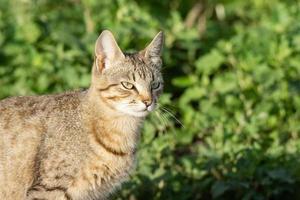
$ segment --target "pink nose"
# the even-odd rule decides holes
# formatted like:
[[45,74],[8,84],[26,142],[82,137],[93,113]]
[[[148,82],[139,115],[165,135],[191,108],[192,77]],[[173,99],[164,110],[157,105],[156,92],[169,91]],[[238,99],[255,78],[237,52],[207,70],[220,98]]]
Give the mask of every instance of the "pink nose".
[[151,105],[152,101],[151,99],[145,99],[141,101],[147,106],[145,107],[149,107]]

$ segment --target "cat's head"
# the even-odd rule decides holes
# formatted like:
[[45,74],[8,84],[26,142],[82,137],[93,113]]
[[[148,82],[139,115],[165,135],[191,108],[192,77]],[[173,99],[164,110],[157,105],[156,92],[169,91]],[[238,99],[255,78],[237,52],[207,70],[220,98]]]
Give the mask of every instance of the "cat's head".
[[150,111],[154,110],[157,100],[163,89],[163,80],[161,72],[160,73],[162,63],[161,59],[161,55],[164,37],[162,32],[159,32],[145,49],[136,53],[129,54],[123,53],[117,44],[111,32],[105,30],[100,35],[96,42],[95,49],[95,59],[92,78],[92,86],[98,94],[101,101],[109,107],[117,112],[137,117],[145,117]]

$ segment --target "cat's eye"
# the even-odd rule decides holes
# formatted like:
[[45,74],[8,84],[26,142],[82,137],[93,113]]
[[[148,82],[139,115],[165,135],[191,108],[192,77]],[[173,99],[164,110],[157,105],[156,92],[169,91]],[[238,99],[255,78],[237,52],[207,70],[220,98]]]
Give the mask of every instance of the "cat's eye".
[[121,81],[122,86],[126,89],[130,89],[129,90],[134,88],[134,85],[131,83],[123,81],[122,83]]
[[158,89],[160,86],[160,82],[154,82],[151,84],[151,88],[154,89]]

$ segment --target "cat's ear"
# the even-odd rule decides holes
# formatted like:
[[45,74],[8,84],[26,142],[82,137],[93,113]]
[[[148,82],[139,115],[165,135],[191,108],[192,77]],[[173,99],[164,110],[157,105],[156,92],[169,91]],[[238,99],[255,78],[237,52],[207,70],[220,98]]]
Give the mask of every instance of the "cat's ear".
[[154,38],[148,46],[143,50],[139,53],[147,59],[149,59],[153,64],[157,65],[161,65],[161,58],[160,58],[162,53],[164,41],[164,35],[162,31],[160,31]]
[[125,57],[118,45],[113,35],[110,31],[106,30],[104,30],[100,35],[96,41],[95,50],[96,64],[97,68],[101,71],[106,68],[109,68],[112,62],[122,59],[126,58]]

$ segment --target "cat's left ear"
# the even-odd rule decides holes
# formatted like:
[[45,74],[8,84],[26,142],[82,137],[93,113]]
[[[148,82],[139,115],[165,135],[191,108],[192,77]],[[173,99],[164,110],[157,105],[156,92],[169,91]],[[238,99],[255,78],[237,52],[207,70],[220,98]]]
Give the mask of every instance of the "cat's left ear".
[[161,56],[163,48],[164,40],[164,35],[162,31],[160,31],[154,38],[148,46],[143,50],[139,53],[143,56],[147,59],[148,59],[155,65],[160,66],[161,64]]

